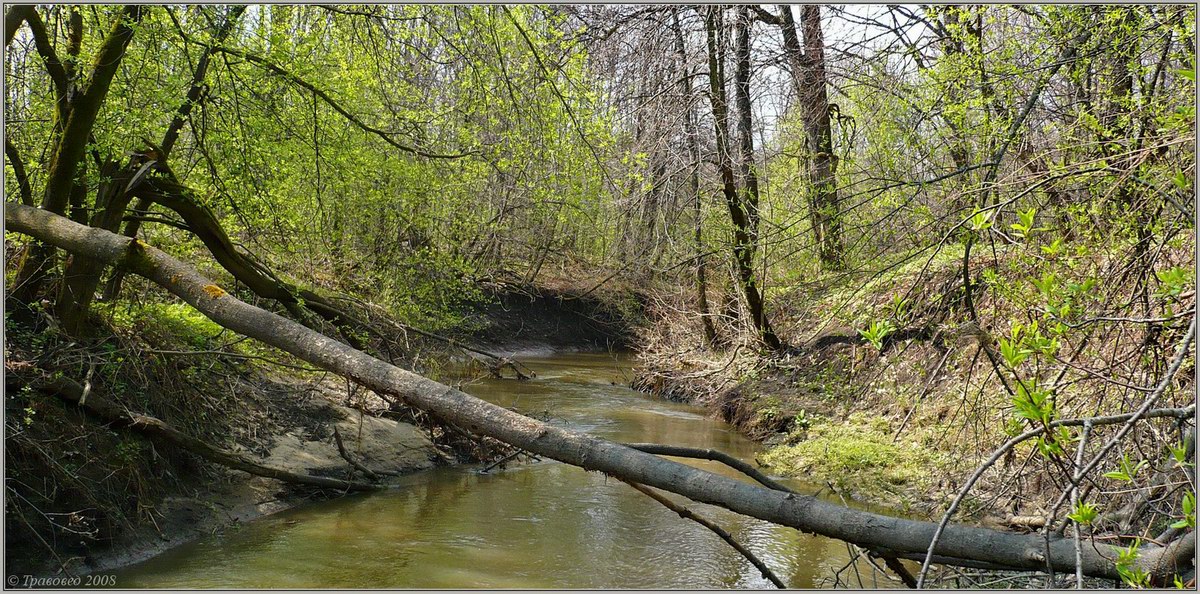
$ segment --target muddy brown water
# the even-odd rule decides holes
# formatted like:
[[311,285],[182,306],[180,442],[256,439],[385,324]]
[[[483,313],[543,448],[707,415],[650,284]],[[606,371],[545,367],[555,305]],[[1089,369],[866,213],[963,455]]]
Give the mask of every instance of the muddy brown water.
[[[334,500],[293,509],[188,544],[116,573],[119,587],[130,588],[772,588],[753,566],[710,531],[677,515],[619,481],[553,461],[518,464],[482,475],[479,467],[444,468],[404,477],[398,490]],[[561,354],[550,357],[521,359],[539,375],[534,381],[480,380],[463,386],[468,393],[572,429],[623,442],[649,442],[718,449],[751,462],[760,446],[695,407],[666,401],[628,389],[631,357],[611,354]],[[719,523],[777,573],[792,588],[830,587],[850,557],[845,544],[688,501],[690,509]],[[842,586],[892,586],[859,561],[861,573],[841,572]],[[716,462],[686,461],[733,477],[737,474]],[[788,486],[812,494],[818,487],[791,480]]]

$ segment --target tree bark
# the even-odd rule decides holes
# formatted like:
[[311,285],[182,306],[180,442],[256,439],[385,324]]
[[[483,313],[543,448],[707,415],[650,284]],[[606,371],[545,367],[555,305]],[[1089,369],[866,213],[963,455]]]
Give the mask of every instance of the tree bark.
[[20,27],[25,21],[29,12],[34,9],[32,5],[16,5],[7,10],[4,17],[4,23],[5,47],[10,45]]
[[[203,99],[208,87],[204,83],[213,52],[212,47],[205,47],[194,70],[190,87],[183,102],[179,105],[159,147],[160,159],[166,162],[193,107]],[[246,8],[244,5],[230,8],[225,20],[218,27],[214,34],[214,43],[218,44],[223,43]],[[105,287],[103,301],[111,300],[119,294],[124,275],[119,270],[109,280]],[[135,217],[126,224],[123,234],[128,237],[136,237],[140,229],[141,219]],[[133,211],[138,213],[147,211],[151,205],[151,201],[142,197],[134,204]]]
[[24,164],[10,138],[5,134],[5,153],[8,163],[13,169],[18,186],[18,191],[22,204],[33,206],[33,194],[31,185],[24,167]]
[[691,77],[692,73],[688,65],[686,48],[678,15],[678,7],[673,7],[672,12],[672,26],[675,38],[676,51],[680,64],[680,87],[686,107],[684,124],[689,158],[691,162],[689,174],[689,190],[693,197],[694,240],[696,255],[696,280],[697,302],[706,344],[710,348],[716,345],[718,339],[715,327],[711,318],[707,287],[705,250],[703,243],[703,223],[702,202],[700,190],[700,151]]
[[[687,466],[592,436],[556,427],[473,397],[458,390],[388,364],[290,320],[242,302],[187,265],[145,243],[75,223],[47,211],[18,204],[8,204],[5,214],[6,229],[35,237],[73,253],[87,253],[107,263],[122,266],[159,284],[223,327],[269,344],[312,364],[355,381],[374,391],[391,395],[476,434],[489,436],[530,452],[590,470],[658,488],[764,520],[853,543],[869,550],[887,550],[895,556],[925,552],[937,527],[931,522],[908,520],[852,509],[812,497],[771,490]],[[943,532],[934,553],[947,559],[996,564],[1015,569],[1040,571],[1049,566],[1061,571],[1073,571],[1077,563],[1073,539],[1022,534],[951,524]],[[1159,579],[1190,569],[1195,545],[1195,532],[1165,548],[1144,546],[1138,564]],[[1082,565],[1085,575],[1118,580],[1115,562],[1119,548],[1098,542],[1082,551]]]
[[782,349],[782,343],[770,326],[765,315],[763,299],[756,282],[753,270],[753,261],[756,248],[750,211],[743,202],[738,192],[729,142],[727,97],[724,79],[724,62],[722,8],[713,6],[708,8],[705,21],[709,63],[710,98],[713,113],[717,148],[717,158],[722,180],[722,190],[734,227],[734,262],[740,287],[753,325],[761,342],[771,350]]
[[[141,19],[142,6],[128,5],[120,12],[116,22],[97,52],[86,87],[69,103],[62,134],[55,143],[47,173],[47,181],[43,195],[42,208],[56,214],[62,214],[66,207],[71,188],[77,181],[78,165],[85,153],[97,116],[134,32],[133,24]],[[29,302],[38,294],[54,250],[36,241],[25,254],[17,273],[12,296],[18,301]]]
[[[757,253],[759,220],[759,185],[754,154],[752,104],[750,94],[751,65],[750,60],[750,39],[751,9],[743,4],[740,8],[735,28],[736,33],[736,58],[735,93],[738,111],[738,126],[741,154],[741,170],[745,191],[742,203],[748,220],[750,244],[749,253],[750,259]],[[765,311],[764,299],[761,294],[762,288],[755,286],[755,300],[751,301],[750,314],[763,342],[773,350],[778,350],[784,346],[771,327]],[[766,275],[765,265],[761,275]],[[755,281],[752,275],[748,282]]]
[[[62,281],[55,303],[55,312],[65,332],[75,335],[85,331],[88,313],[105,266],[102,262],[82,254],[68,255],[64,269]],[[125,169],[120,169],[115,161],[105,163],[100,173],[101,182],[96,193],[94,213],[90,221],[76,220],[98,228],[115,232],[119,227],[121,218],[130,199],[126,192],[127,185],[139,171],[139,161],[133,160]]]
[[801,106],[808,164],[807,174],[810,184],[809,208],[814,240],[822,267],[830,271],[844,268],[844,251],[841,234],[840,203],[836,181],[836,159],[833,153],[830,108],[827,95],[823,35],[820,23],[820,7],[816,5],[804,5],[801,9],[803,44],[802,51],[790,5],[781,5],[781,18],[785,47],[793,73],[792,80]]

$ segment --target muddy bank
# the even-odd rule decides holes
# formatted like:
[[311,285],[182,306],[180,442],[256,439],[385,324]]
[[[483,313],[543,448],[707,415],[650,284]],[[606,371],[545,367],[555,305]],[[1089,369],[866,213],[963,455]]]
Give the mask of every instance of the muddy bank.
[[[371,395],[347,392],[343,383],[330,379],[306,381],[287,376],[277,376],[272,390],[266,390],[243,401],[244,409],[236,412],[240,426],[256,421],[253,438],[229,448],[264,465],[290,472],[362,481],[362,477],[339,452],[333,435],[336,429],[347,451],[355,461],[379,475],[384,486],[398,477],[448,463],[448,458],[418,426],[375,415],[384,404]],[[54,543],[58,560],[38,556],[38,549],[9,551],[7,567],[10,574],[54,575],[64,569],[74,575],[98,573],[136,563],[197,538],[222,531],[235,530],[245,522],[310,502],[345,494],[299,486],[206,464],[201,472],[182,476],[184,469],[175,470],[180,481],[161,497],[137,501],[137,516],[105,542]]]
[[[81,465],[93,468],[103,488],[70,489],[71,469],[50,481],[58,498],[29,504],[26,514],[70,512],[99,502],[99,510],[82,514],[77,525],[21,525],[8,531],[6,559],[10,574],[57,575],[64,569],[75,575],[102,572],[135,563],[207,534],[236,529],[246,522],[316,500],[341,496],[225,469],[163,444],[155,443],[132,431],[107,428],[50,395],[24,391],[15,376],[8,376],[9,392],[22,395],[8,401],[9,417],[24,417],[19,448],[9,448],[9,460],[45,448],[51,458],[80,453]],[[417,417],[396,411],[375,395],[332,375],[269,365],[248,365],[245,360],[207,354],[126,359],[137,364],[116,367],[96,388],[123,407],[156,416],[184,431],[269,466],[297,473],[362,480],[336,448],[335,428],[353,459],[378,474],[382,483],[461,458],[461,436],[449,438]],[[626,349],[631,338],[629,314],[610,299],[551,289],[519,290],[496,290],[488,303],[471,311],[473,331],[458,334],[456,340],[505,355]],[[101,342],[116,342],[118,351],[183,352],[210,346],[220,331],[185,310],[144,311],[128,328]],[[31,331],[12,342],[8,363],[38,374],[38,350],[59,342],[74,350],[67,337],[44,337]],[[45,462],[23,459],[17,480],[44,475]],[[429,358],[438,359],[459,354],[443,345],[413,344]],[[277,360],[278,354],[246,345],[244,354]],[[74,443],[66,453],[53,449],[59,443]],[[85,525],[87,534],[72,533]],[[139,486],[129,492],[129,480]]]
[[[92,378],[96,392],[126,410],[155,417],[189,435],[247,457],[263,465],[296,473],[364,480],[336,449],[335,428],[355,461],[378,474],[384,485],[394,477],[477,455],[469,437],[442,428],[419,412],[399,410],[368,391],[251,342],[229,341],[228,334],[189,308],[168,303],[148,305],[113,318],[95,337],[81,343],[44,326],[11,328],[6,373],[8,418],[20,420],[6,427],[8,478],[21,492],[20,515],[9,513],[6,560],[10,573],[40,575],[98,573],[142,560],[193,539],[314,500],[340,496],[228,470],[168,444],[157,443],[132,430],[112,428],[52,395],[31,388],[27,379],[60,373],[69,378]],[[638,304],[603,292],[496,287],[488,300],[468,313],[469,329],[450,336],[461,342],[506,356],[627,349]],[[411,343],[411,362],[421,372],[417,359],[435,361],[434,373],[462,354],[460,350],[433,341]]]
[[636,296],[612,294],[569,289],[504,287],[490,289],[490,298],[487,303],[476,305],[471,313],[471,320],[479,328],[461,337],[464,341],[504,356],[542,356],[557,352],[587,352],[630,349],[634,343],[636,326],[640,317],[641,305]]

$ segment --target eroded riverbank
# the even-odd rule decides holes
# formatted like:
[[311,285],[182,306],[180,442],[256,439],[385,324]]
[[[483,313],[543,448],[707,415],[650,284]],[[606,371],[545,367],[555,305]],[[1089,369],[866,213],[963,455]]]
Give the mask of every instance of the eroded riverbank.
[[[119,586],[167,588],[301,587],[414,588],[753,588],[770,586],[749,563],[704,528],[682,519],[619,481],[549,460],[480,474],[477,467],[442,468],[401,478],[397,490],[295,508],[192,543],[118,572]],[[534,381],[478,380],[463,387],[472,394],[568,428],[626,442],[650,442],[718,449],[751,461],[759,446],[696,407],[664,401],[628,388],[631,359],[604,354],[565,354],[523,360],[539,374]],[[845,544],[800,533],[709,506],[689,503],[694,510],[720,523],[794,587],[828,586],[849,558]],[[697,462],[713,472],[731,472],[718,464]],[[793,487],[812,493],[818,489],[795,481]]]

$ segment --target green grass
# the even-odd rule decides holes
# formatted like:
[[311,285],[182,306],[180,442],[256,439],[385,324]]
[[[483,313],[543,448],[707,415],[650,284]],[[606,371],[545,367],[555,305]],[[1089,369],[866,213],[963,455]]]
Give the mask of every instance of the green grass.
[[820,482],[829,481],[840,487],[867,497],[888,493],[902,493],[909,488],[924,488],[933,470],[943,463],[942,457],[923,448],[914,441],[902,439],[893,444],[890,428],[886,421],[859,412],[842,421],[833,419],[814,421],[805,435],[796,435],[791,440],[799,443],[777,446],[769,450],[760,459],[779,474],[805,476]]
[[209,341],[221,333],[224,329],[187,304],[179,303],[160,303],[156,302],[128,308],[119,306],[111,308],[112,322],[115,327],[137,330],[151,330],[197,348],[203,348],[209,345]]

